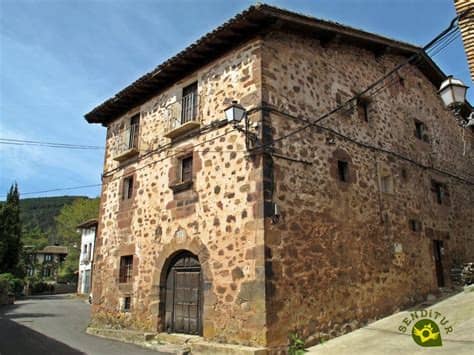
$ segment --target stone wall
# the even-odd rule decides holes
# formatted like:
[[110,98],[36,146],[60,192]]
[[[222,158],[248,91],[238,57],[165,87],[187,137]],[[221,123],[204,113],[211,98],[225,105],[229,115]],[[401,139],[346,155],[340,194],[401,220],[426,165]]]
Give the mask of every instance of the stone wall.
[[[203,68],[110,124],[107,128],[107,148],[104,168],[105,174],[102,194],[99,230],[95,252],[93,287],[93,316],[95,324],[161,331],[163,327],[159,312],[164,303],[162,292],[163,280],[170,258],[181,250],[188,250],[198,256],[203,274],[203,336],[210,340],[253,345],[261,345],[266,343],[263,250],[263,208],[261,196],[262,171],[259,158],[247,159],[243,134],[226,124],[210,125],[224,119],[223,110],[235,99],[250,109],[260,104],[260,40],[254,40]],[[164,136],[167,107],[179,98],[182,87],[197,80],[200,101],[198,117],[205,131],[184,139],[177,139],[170,145],[170,140]],[[139,156],[121,163],[112,159],[118,136],[132,116],[140,112]],[[176,177],[178,158],[193,155],[193,183],[191,188],[184,191],[174,191],[170,188]],[[120,256],[133,254],[133,282],[122,284],[118,282]],[[134,176],[134,193],[129,201],[121,201],[121,186],[124,176]],[[121,299],[126,296],[132,296],[131,312],[121,313]],[[250,118],[255,121],[260,115],[254,114]]]
[[[398,77],[385,81],[388,87],[372,97],[364,97],[368,111],[368,122],[357,107],[348,108],[313,127],[276,144],[272,163],[274,172],[265,177],[272,182],[272,200],[278,204],[281,215],[279,220],[266,219],[265,226],[267,293],[267,316],[269,346],[277,347],[286,344],[288,333],[296,330],[311,343],[322,337],[334,336],[355,329],[369,320],[391,313],[399,307],[412,304],[437,289],[432,239],[443,240],[444,246],[443,264],[446,282],[451,264],[474,259],[473,226],[474,187],[461,179],[473,181],[474,171],[473,147],[474,136],[472,131],[464,131],[456,125],[454,118],[443,107],[436,88],[412,65],[403,69]],[[264,38],[262,63],[263,87],[262,100],[268,108],[266,118],[275,139],[302,125],[301,119],[316,119],[371,84],[403,59],[393,54],[377,55],[370,51],[334,41],[322,45],[319,41],[281,33],[273,33]],[[443,204],[438,204],[432,189],[432,179],[447,186]],[[348,162],[347,182],[339,181],[338,161]],[[420,139],[415,137],[415,119],[424,123],[427,136]],[[421,222],[421,231],[411,231],[410,219]]]
[[[442,105],[436,89],[416,67],[404,67],[399,76],[386,81],[386,88],[373,97],[364,97],[367,115],[358,107],[350,107],[314,127],[276,144],[275,153],[247,155],[243,133],[222,122],[224,109],[234,98],[252,113],[249,120],[258,124],[259,138],[265,144],[302,125],[302,120],[317,118],[362,90],[400,62],[403,58],[389,53],[382,55],[334,41],[325,43],[281,32],[269,34],[243,45],[172,86],[108,125],[104,184],[102,192],[99,231],[96,245],[93,284],[93,316],[95,324],[162,331],[163,281],[171,257],[185,249],[198,256],[203,274],[203,336],[209,340],[250,345],[267,345],[273,348],[285,347],[289,333],[296,330],[311,343],[321,337],[334,336],[354,329],[366,322],[418,301],[437,288],[433,256],[433,240],[443,240],[444,248],[443,263],[446,282],[451,264],[473,259],[473,187],[465,182],[474,176],[474,132],[461,130]],[[171,142],[164,135],[169,106],[179,99],[182,87],[198,80],[200,133]],[[140,116],[139,155],[121,163],[113,159],[118,135],[137,112]],[[193,156],[193,185],[184,191],[173,190],[180,157]],[[134,254],[133,283],[118,283],[120,256]],[[133,175],[135,189],[129,201],[121,201],[122,179]],[[126,296],[132,296],[131,312],[121,312],[121,299]],[[443,204],[437,204],[433,183],[443,186]],[[346,181],[340,181],[339,160],[347,163]],[[420,139],[415,137],[415,122],[424,124]],[[277,204],[281,216],[271,218],[273,201]]]

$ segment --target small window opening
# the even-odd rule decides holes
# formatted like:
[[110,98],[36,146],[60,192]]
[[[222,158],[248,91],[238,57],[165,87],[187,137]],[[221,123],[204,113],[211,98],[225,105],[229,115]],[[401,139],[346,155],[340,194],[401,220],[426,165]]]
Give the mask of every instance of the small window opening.
[[131,298],[130,296],[126,296],[125,298],[124,296],[123,303],[123,311],[130,311],[131,307]]
[[357,103],[357,111],[359,119],[366,122],[369,122],[369,118],[368,107],[369,103],[365,100],[363,100],[359,99]]
[[131,282],[133,274],[133,255],[128,255],[126,256],[122,256],[120,259],[119,281],[121,283],[126,283]]
[[192,174],[193,160],[192,156],[188,156],[190,157],[183,158],[181,161],[181,182],[187,182],[192,181]]
[[446,198],[446,186],[443,184],[436,181],[432,181],[432,190],[435,195],[435,198],[438,204],[443,204]]
[[130,177],[126,177],[123,181],[122,200],[127,200],[132,198],[133,194],[133,178],[131,175]]
[[415,219],[410,219],[409,222],[409,226],[411,231],[416,232],[420,232],[422,229],[422,225],[420,221]]
[[346,161],[338,160],[338,172],[339,180],[344,182],[348,182],[349,178],[349,169],[348,162]]
[[408,180],[408,173],[406,169],[404,168],[402,168],[400,172],[400,174],[402,178],[404,181]]
[[388,193],[390,194],[394,192],[393,180],[392,176],[386,175],[388,176],[382,176],[381,179],[381,191],[384,193]]
[[418,120],[415,120],[415,137],[426,142],[429,142],[429,139],[426,125],[422,122]]

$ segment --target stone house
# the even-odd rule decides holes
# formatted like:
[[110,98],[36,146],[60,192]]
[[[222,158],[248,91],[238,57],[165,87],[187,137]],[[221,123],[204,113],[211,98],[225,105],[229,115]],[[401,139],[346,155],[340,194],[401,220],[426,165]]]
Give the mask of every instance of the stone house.
[[44,279],[54,280],[56,281],[59,268],[68,254],[68,248],[64,246],[50,245],[40,250],[36,250],[28,252],[26,270],[27,276],[38,276]]
[[91,290],[92,272],[94,249],[97,228],[98,220],[96,219],[93,219],[86,221],[77,226],[77,230],[81,233],[81,252],[79,258],[77,294],[89,295]]
[[[419,47],[266,5],[256,5],[242,12],[85,115],[88,123],[99,123],[107,128],[106,148],[98,234],[96,242],[93,287],[93,316],[100,325],[121,313],[124,327],[154,331],[202,335],[205,340],[276,349],[286,346],[289,332],[297,330],[310,344],[322,336],[336,336],[421,299],[450,282],[448,275],[451,265],[474,259],[474,194],[473,131],[460,129],[451,113],[444,108],[436,90],[446,76]],[[416,52],[420,56],[384,82],[383,88],[362,98],[319,123],[300,129],[357,94]],[[224,110],[236,99],[247,111],[247,128],[226,122]],[[299,129],[298,133],[280,138]]]

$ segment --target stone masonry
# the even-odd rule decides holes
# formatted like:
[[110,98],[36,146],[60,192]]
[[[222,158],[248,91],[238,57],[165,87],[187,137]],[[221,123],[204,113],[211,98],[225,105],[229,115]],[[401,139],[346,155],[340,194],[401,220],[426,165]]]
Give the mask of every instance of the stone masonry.
[[[444,76],[425,56],[418,65],[408,65],[385,82],[386,87],[320,122],[268,148],[271,142],[340,105],[382,76],[418,48],[333,24],[321,21],[260,4],[250,8],[205,37],[153,73],[148,74],[86,116],[90,123],[101,123],[108,128],[98,237],[96,242],[93,287],[93,323],[98,326],[110,326],[151,331],[166,331],[168,277],[173,258],[185,250],[198,258],[201,272],[200,295],[201,336],[206,340],[279,349],[285,348],[289,333],[296,331],[310,343],[350,331],[369,321],[419,301],[443,283],[449,286],[449,270],[452,265],[474,260],[474,161],[474,131],[461,129],[437,96],[437,86]],[[167,124],[172,104],[180,101],[183,88],[197,81],[197,128],[167,139]],[[224,110],[235,99],[249,112],[249,130],[257,136],[247,149],[245,133],[224,121]],[[119,138],[135,115],[139,114],[138,151],[126,159],[115,159]],[[200,62],[177,76],[165,65],[187,65],[186,58],[200,49]],[[192,182],[179,184],[182,160],[192,156]],[[121,256],[133,255],[132,277],[121,283]],[[436,273],[434,245],[440,246],[442,275]],[[125,178],[133,178],[130,198],[123,199]],[[124,299],[131,301],[128,309],[124,310]],[[218,47],[219,42],[227,45],[224,51]]]

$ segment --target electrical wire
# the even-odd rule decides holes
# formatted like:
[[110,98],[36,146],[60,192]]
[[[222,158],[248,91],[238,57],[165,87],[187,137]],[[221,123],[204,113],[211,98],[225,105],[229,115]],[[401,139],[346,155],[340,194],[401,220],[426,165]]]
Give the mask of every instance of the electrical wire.
[[105,149],[101,146],[85,145],[73,144],[59,143],[40,141],[19,139],[3,138],[0,137],[0,144],[17,145],[41,146],[54,148],[73,149]]
[[[328,130],[328,128],[318,125],[317,124],[342,109],[346,108],[354,103],[364,95],[374,96],[382,90],[400,80],[399,77],[377,89],[374,93],[370,93],[371,90],[408,64],[413,64],[422,59],[423,53],[431,52],[433,56],[438,54],[443,50],[455,39],[457,34],[454,25],[459,19],[466,15],[466,11],[451,21],[450,26],[423,47],[421,51],[412,55],[405,61],[398,65],[376,81],[370,85],[364,90],[332,110],[311,122],[306,121],[306,125],[273,140],[269,143],[257,146],[254,150],[272,146],[277,142],[284,140],[310,127],[316,127]],[[47,142],[6,139],[0,139],[0,144],[7,144],[42,145],[58,148],[83,149],[103,149],[105,147],[64,144]],[[103,186],[101,184],[95,184],[81,186],[60,188],[33,192],[21,193],[23,195],[37,194]],[[183,151],[179,151],[157,160],[148,163],[134,170],[135,172],[151,165],[176,156],[183,153]],[[192,148],[222,137],[234,131],[230,130],[223,134],[206,141],[197,144],[186,150],[192,150]],[[455,175],[433,168],[431,168],[439,172],[443,173],[470,184],[474,184]],[[142,158],[145,158],[154,153],[159,153],[165,150],[168,145],[149,152]],[[114,172],[121,168],[117,168],[103,173],[103,177],[107,177]],[[411,160],[394,152],[386,151],[387,153],[394,154],[405,160]],[[121,177],[117,177],[107,181],[108,183],[115,180],[121,179]],[[384,150],[376,147],[369,146],[367,148]],[[332,132],[337,135],[342,136],[339,132]],[[422,166],[426,169],[431,167]],[[300,117],[294,117],[301,120]],[[355,141],[360,144],[364,144],[363,143]],[[417,165],[422,165],[416,162]]]
[[271,142],[257,146],[255,149],[261,149],[265,150],[265,148],[272,147],[277,143],[295,135],[321,122],[339,111],[348,107],[357,102],[361,97],[370,96],[370,91],[375,88],[381,83],[407,65],[421,59],[426,51],[441,41],[445,43],[447,37],[451,36],[453,29],[456,23],[461,17],[461,15],[456,17],[451,21],[449,26],[427,44],[418,52],[412,55],[407,59],[384,75],[365,89],[344,102],[335,108],[324,114],[315,120],[309,122],[301,127],[287,133],[272,140]]
[[[64,191],[80,189],[96,187],[102,186],[102,184],[93,184],[89,185],[86,185],[70,187],[57,188],[53,189],[37,191],[26,192],[22,193],[20,191],[20,196],[27,195],[40,194],[52,192]],[[1,197],[5,197],[8,195],[4,195]]]

